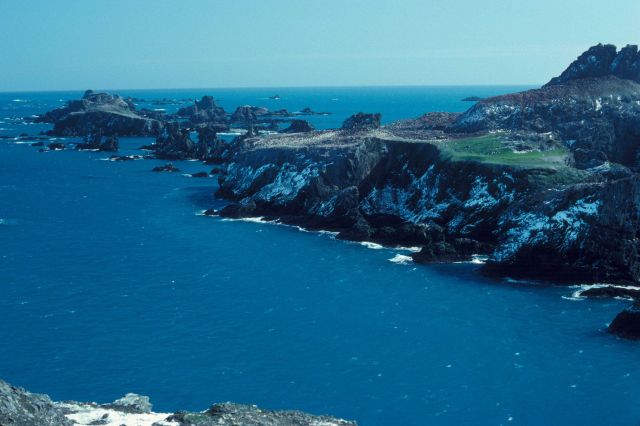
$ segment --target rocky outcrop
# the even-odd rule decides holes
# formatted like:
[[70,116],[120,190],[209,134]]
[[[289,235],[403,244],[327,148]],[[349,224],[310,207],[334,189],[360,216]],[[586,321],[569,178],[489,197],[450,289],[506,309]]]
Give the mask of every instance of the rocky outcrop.
[[636,301],[632,306],[626,309],[617,315],[608,327],[609,332],[620,337],[631,339],[640,339],[640,303]]
[[175,115],[180,118],[186,118],[191,124],[198,125],[204,124],[216,128],[216,130],[221,131],[228,129],[228,119],[227,114],[224,109],[216,104],[214,98],[211,96],[203,96],[200,101],[195,100],[193,105],[191,106],[180,108]]
[[381,114],[378,113],[372,114],[360,112],[346,119],[343,123],[341,129],[351,131],[370,130],[380,128],[381,124]]
[[117,136],[114,135],[103,138],[101,130],[94,130],[83,138],[83,143],[76,144],[76,149],[83,150],[94,150],[108,152],[117,152],[119,147],[119,142]]
[[46,395],[33,394],[0,380],[0,424],[4,426],[33,426],[37,425],[58,426],[87,425],[126,425],[149,426],[185,426],[189,425],[210,426],[216,425],[293,426],[356,426],[354,422],[326,416],[317,416],[297,411],[273,411],[261,409],[255,406],[229,403],[215,404],[204,412],[192,412],[180,411],[173,414],[153,412],[151,404],[148,397],[135,394],[128,394],[112,403],[102,404],[70,401],[54,402]]
[[573,80],[596,77],[615,76],[619,78],[632,80],[640,83],[640,56],[637,45],[628,45],[618,51],[616,46],[609,44],[605,45],[599,44],[590,48],[579,56],[561,75],[552,79],[547,85],[554,85],[563,84]]
[[167,163],[167,164],[161,166],[157,166],[152,169],[153,172],[178,172],[181,170],[175,166],[171,163]]
[[189,129],[181,129],[178,122],[167,123],[162,132],[156,139],[155,150],[155,154],[156,158],[173,160],[193,158],[197,157],[197,147],[195,142],[191,139]]
[[75,423],[64,416],[64,411],[54,403],[51,400],[48,396],[28,392],[22,388],[13,386],[4,381],[0,380],[0,424],[8,426],[29,426],[40,425],[63,426],[71,426]]
[[64,107],[53,110],[37,118],[36,122],[52,123],[54,127],[48,134],[62,136],[85,136],[99,130],[103,136],[148,136],[158,134],[163,126],[162,122],[155,119],[142,116],[135,111],[135,104],[119,96],[105,93],[97,93],[87,89],[82,99],[71,101]]
[[305,120],[301,120],[295,119],[297,120],[292,120],[291,124],[281,132],[284,133],[304,133],[313,131],[315,129]]

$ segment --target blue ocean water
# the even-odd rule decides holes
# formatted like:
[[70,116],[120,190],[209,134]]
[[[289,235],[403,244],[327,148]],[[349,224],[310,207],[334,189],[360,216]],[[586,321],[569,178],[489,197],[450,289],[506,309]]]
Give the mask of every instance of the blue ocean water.
[[[606,335],[603,328],[628,302],[569,300],[572,288],[487,280],[477,273],[478,265],[462,264],[427,266],[390,262],[401,250],[374,249],[289,227],[197,216],[198,211],[224,203],[213,198],[217,179],[192,179],[179,174],[150,173],[158,161],[109,162],[103,153],[66,151],[40,153],[33,147],[6,139],[0,142],[0,377],[33,391],[49,393],[54,399],[110,401],[129,391],[149,395],[157,411],[202,410],[215,401],[245,402],[275,409],[298,409],[356,419],[361,425],[540,424],[624,425],[640,422],[640,345]],[[228,111],[241,104],[333,112],[328,116],[310,116],[318,128],[336,126],[354,111],[381,111],[386,122],[435,110],[462,110],[471,105],[459,100],[468,95],[486,96],[515,90],[509,87],[363,88],[124,91],[120,93],[147,99],[184,98],[213,94]],[[35,134],[48,126],[25,124],[19,117],[40,113],[82,94],[78,92],[0,94],[0,135]],[[125,153],[132,152],[147,139],[120,139]],[[184,172],[209,170],[196,162],[178,162]],[[280,101],[266,99],[277,93]]]

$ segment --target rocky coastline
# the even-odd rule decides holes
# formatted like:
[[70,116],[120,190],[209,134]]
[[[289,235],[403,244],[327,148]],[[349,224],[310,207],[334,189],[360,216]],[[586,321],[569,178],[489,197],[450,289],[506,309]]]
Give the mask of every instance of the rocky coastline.
[[[298,114],[245,105],[228,114],[208,95],[172,115],[145,117],[129,99],[88,91],[83,98],[37,119],[54,124],[53,134],[93,135],[122,136],[133,133],[156,136],[156,143],[146,147],[154,158],[170,160],[193,159],[217,165],[219,185],[216,195],[231,203],[220,211],[207,212],[233,218],[258,217],[312,229],[334,231],[343,239],[419,248],[411,257],[418,263],[467,261],[480,254],[488,259],[481,269],[487,275],[568,283],[606,283],[626,286],[640,282],[640,55],[636,46],[595,45],[583,53],[563,72],[538,89],[477,100],[465,113],[431,112],[420,117],[383,125],[380,114],[361,112],[347,118],[340,129],[318,130],[294,116],[315,113],[309,108]],[[247,133],[230,142],[217,137],[217,133],[233,125],[245,128]],[[280,133],[266,128],[277,129],[281,118],[292,123]],[[106,113],[129,119],[102,120]],[[633,336],[614,327],[611,331],[626,338]]]
[[111,403],[99,404],[92,402],[62,401],[52,401],[48,395],[30,393],[24,389],[0,380],[0,426],[29,426],[40,425],[55,426],[96,425],[179,426],[247,425],[264,426],[356,426],[355,422],[327,416],[317,416],[298,411],[273,411],[261,409],[253,405],[234,404],[229,402],[214,404],[203,412],[180,411],[173,413],[160,413],[152,411],[152,405],[148,397],[130,393]]

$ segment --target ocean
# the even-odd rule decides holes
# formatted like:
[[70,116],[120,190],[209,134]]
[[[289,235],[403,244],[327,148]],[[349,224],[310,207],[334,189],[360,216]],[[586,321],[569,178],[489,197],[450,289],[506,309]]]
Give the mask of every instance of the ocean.
[[[149,395],[156,411],[205,410],[212,402],[231,401],[273,409],[296,409],[357,420],[362,425],[541,424],[626,425],[640,422],[640,348],[637,343],[616,339],[604,331],[608,322],[630,302],[615,300],[574,300],[571,287],[484,278],[477,264],[416,265],[406,261],[407,251],[335,240],[331,234],[306,232],[293,227],[200,216],[201,210],[225,205],[214,197],[217,179],[194,179],[181,174],[151,173],[151,168],[164,162],[152,160],[109,162],[107,153],[67,151],[45,152],[10,139],[0,143],[0,378],[56,399],[109,402],[129,391]],[[520,90],[524,87],[486,87],[318,88],[115,91],[120,94],[146,99],[190,99],[210,93],[229,111],[244,103],[294,111],[307,107],[332,114],[306,117],[318,128],[335,127],[354,112],[382,112],[384,123],[433,111],[462,111],[472,104],[460,100],[467,96],[488,96]],[[49,126],[25,123],[22,117],[38,114],[81,96],[82,92],[0,93],[0,135],[36,134]],[[121,138],[121,153],[134,154],[149,138]],[[184,173],[207,171],[212,167],[193,162],[175,162]],[[145,102],[150,107],[171,110],[183,105],[155,105]]]

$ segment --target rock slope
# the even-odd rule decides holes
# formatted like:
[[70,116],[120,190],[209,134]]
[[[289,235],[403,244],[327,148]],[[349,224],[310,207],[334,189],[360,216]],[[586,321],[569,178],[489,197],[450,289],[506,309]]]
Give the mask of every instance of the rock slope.
[[34,394],[0,380],[0,425],[7,426],[71,426],[75,425],[150,426],[211,426],[215,425],[224,426],[246,425],[263,426],[356,426],[355,422],[324,416],[316,416],[297,411],[271,411],[261,409],[255,406],[229,403],[215,404],[203,412],[191,412],[181,411],[173,414],[153,412],[148,397],[132,394],[128,394],[112,403],[107,404],[85,403],[72,401],[54,402],[47,395]]
[[119,96],[105,93],[97,93],[87,89],[82,99],[71,101],[64,107],[50,111],[36,119],[37,122],[53,123],[54,128],[48,133],[58,136],[85,136],[98,131],[104,136],[146,136],[158,134],[163,126],[161,121],[140,115],[135,109],[135,104]]

